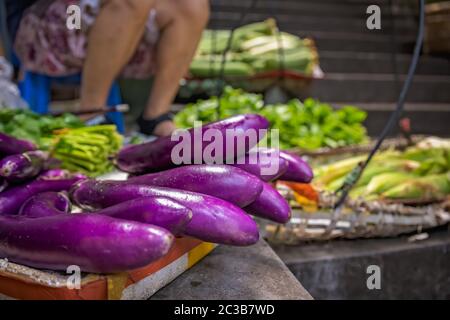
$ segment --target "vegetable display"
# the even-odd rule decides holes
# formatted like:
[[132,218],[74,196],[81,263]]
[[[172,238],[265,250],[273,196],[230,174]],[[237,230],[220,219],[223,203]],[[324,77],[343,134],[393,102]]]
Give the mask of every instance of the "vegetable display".
[[[294,35],[279,31],[274,19],[267,20],[242,26],[234,30],[231,42],[231,49],[226,57],[223,71],[225,76],[252,76],[259,73],[269,72],[283,69],[307,75],[311,75],[314,69],[318,64],[318,54],[313,41],[309,39],[302,39]],[[227,46],[231,34],[230,30],[204,30],[196,55],[190,66],[190,73],[195,77],[205,78],[218,76],[222,69],[222,53]]]
[[[112,170],[113,166],[110,159],[119,149],[122,145],[122,137],[117,131],[115,125],[102,125],[86,127],[80,119],[68,113],[61,116],[40,115],[27,110],[0,109],[0,132],[5,132],[0,137],[0,144],[5,150],[0,150],[0,154],[7,155],[15,155],[39,149],[49,152],[51,156],[61,162],[58,166],[73,172],[81,172],[91,176],[98,176]],[[1,143],[7,136],[10,143],[6,140]],[[31,141],[21,140],[16,139],[26,139]]]
[[217,96],[206,100],[200,100],[196,103],[189,104],[175,116],[175,123],[180,128],[188,128],[193,127],[196,120],[206,123],[230,117],[237,114],[254,113],[264,116],[270,122],[270,129],[279,129],[280,149],[286,149],[298,148],[308,150],[314,150],[325,147],[332,148],[363,143],[368,140],[366,129],[362,124],[367,116],[366,112],[354,106],[344,106],[336,111],[329,105],[310,98],[306,99],[303,103],[296,99],[292,100],[285,104],[265,105],[262,95],[244,92],[243,90],[226,87],[220,101],[221,109],[217,108],[219,102]]
[[2,108],[4,109],[0,109],[0,131],[15,138],[29,140],[26,144],[30,144],[35,147],[15,151],[8,154],[16,154],[21,153],[39,148],[39,149],[46,150],[50,148],[52,143],[52,136],[54,131],[69,128],[78,128],[84,126],[83,122],[77,117],[68,113],[58,117],[38,114],[28,110]]
[[[273,181],[284,175],[288,178],[306,181],[312,177],[310,167],[300,158],[280,152],[273,155],[274,150],[254,148],[263,136],[269,125],[265,117],[255,114],[244,114],[182,132],[192,139],[188,145],[195,146],[196,132],[204,133],[213,128],[224,137],[223,144],[217,149],[223,158],[238,165],[197,164],[191,165],[172,163],[171,152],[180,143],[169,138],[161,138],[151,142],[126,147],[116,154],[114,162],[123,170],[134,174],[125,181],[95,180],[71,171],[75,169],[88,173],[94,172],[86,166],[96,162],[99,157],[111,157],[111,139],[115,139],[115,130],[111,127],[85,127],[53,132],[56,143],[50,153],[61,162],[61,167],[50,166],[45,152],[20,149],[19,153],[0,158],[0,176],[7,189],[0,191],[0,258],[31,267],[64,271],[70,265],[78,265],[83,272],[106,273],[123,272],[144,266],[164,256],[171,247],[174,236],[187,236],[214,243],[239,246],[254,245],[259,239],[259,228],[252,215],[285,224],[291,215],[289,204],[268,181]],[[276,170],[268,175],[262,174],[267,165],[266,158],[274,160],[277,165]],[[233,147],[227,146],[226,136],[229,131],[233,132]],[[253,142],[247,135],[249,128],[258,132]],[[204,151],[210,145],[201,139],[200,150]],[[72,213],[72,203],[82,210]],[[31,161],[31,155],[36,156],[43,161]],[[104,153],[96,153],[95,148],[102,149]],[[107,136],[109,140],[102,140],[101,135]],[[257,161],[252,164],[255,152]],[[121,144],[116,140],[115,149]]]
[[[441,200],[450,194],[450,147],[411,146],[404,151],[387,151],[377,154],[364,172],[357,184],[350,194],[353,198],[361,197],[367,200],[382,200],[400,202],[414,202],[418,203]],[[336,191],[343,183],[347,174],[352,170],[354,166],[365,158],[365,156],[358,156],[335,162],[315,167],[316,178],[313,183],[321,190]]]

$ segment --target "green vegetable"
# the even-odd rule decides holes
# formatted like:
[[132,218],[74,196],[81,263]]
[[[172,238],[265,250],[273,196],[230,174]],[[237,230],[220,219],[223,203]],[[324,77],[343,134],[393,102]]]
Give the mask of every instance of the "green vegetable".
[[62,167],[69,170],[81,172],[91,176],[97,176],[112,170],[113,166],[109,159],[114,154],[119,150],[122,144],[122,136],[118,134],[114,125],[100,125],[98,126],[86,127],[69,130],[68,132],[63,133],[58,137],[58,141],[54,147],[53,156],[62,161]]
[[84,126],[80,119],[71,114],[67,114],[57,117],[36,114],[29,110],[5,109],[0,109],[0,131],[20,139],[30,140],[38,144],[40,149],[47,150],[50,148],[49,137],[52,135],[53,131],[66,128],[78,128]]
[[[449,159],[450,147],[439,146],[435,147],[429,145],[425,147],[413,146],[402,152],[388,150],[377,154],[363,173],[354,188],[350,193],[351,197],[362,197],[366,200],[373,200],[380,199],[430,201],[441,200],[450,194],[450,163]],[[325,165],[317,166],[314,170],[316,177],[314,184],[321,189],[333,192],[338,190],[343,184],[351,170],[362,160],[368,156],[364,155],[350,158]]]
[[243,92],[243,90],[226,87],[220,99],[221,107],[218,111],[218,97],[213,97],[207,100],[201,100],[196,103],[188,105],[175,116],[175,122],[178,127],[183,128],[193,127],[195,121],[201,121],[205,123],[215,121],[239,114],[254,113],[261,114],[269,120],[272,129],[279,129],[280,147],[284,149],[297,148],[312,150],[324,147],[335,147],[361,143],[367,140],[366,130],[362,124],[366,116],[365,112],[353,106],[348,106],[335,110],[329,105],[313,99],[306,99],[303,103],[298,100],[291,100],[287,104],[265,105],[261,95]]
[[[308,75],[312,74],[314,68],[318,63],[318,53],[311,39],[301,39],[294,35],[278,31],[275,19],[268,19],[264,21],[252,23],[238,28],[233,32],[233,36],[230,41],[231,32],[227,30],[204,30],[195,56],[190,67],[190,72],[193,76],[201,78],[209,78],[216,77],[221,71],[222,54],[230,43],[230,49],[226,57],[226,66],[224,70],[224,76],[242,76],[247,77],[252,75],[256,72],[264,72],[278,70],[282,68]],[[281,63],[280,50],[284,51]]]
[[418,200],[432,200],[444,198],[446,196],[450,193],[450,172],[443,174],[429,176],[414,180],[411,179],[392,188],[383,193],[382,196],[389,199]]
[[[195,59],[191,64],[190,68],[190,72],[193,76],[198,77],[214,77],[218,76],[221,72],[222,68],[222,64],[220,59],[215,60],[199,59]],[[224,73],[229,76],[249,76],[253,74],[253,70],[251,66],[245,63],[237,61],[226,61],[224,65]]]
[[376,176],[372,178],[365,188],[365,194],[380,194],[396,186],[397,185],[413,178],[411,175],[403,172],[387,172],[389,173],[384,173]]

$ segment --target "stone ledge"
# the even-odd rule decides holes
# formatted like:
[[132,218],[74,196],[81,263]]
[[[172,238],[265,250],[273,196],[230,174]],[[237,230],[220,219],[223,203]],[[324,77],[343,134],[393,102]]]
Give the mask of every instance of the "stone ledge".
[[244,299],[253,300],[257,299],[264,300],[272,299],[307,300],[312,299],[311,295],[307,292],[265,241],[261,240],[258,244],[248,247],[236,247],[220,246],[196,265],[157,293],[151,298],[156,300],[167,299],[194,300],[240,300]]

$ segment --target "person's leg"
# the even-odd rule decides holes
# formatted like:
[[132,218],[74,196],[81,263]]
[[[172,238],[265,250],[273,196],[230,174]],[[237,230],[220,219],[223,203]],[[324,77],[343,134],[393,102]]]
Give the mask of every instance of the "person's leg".
[[[161,36],[157,45],[156,62],[156,68],[154,80],[148,103],[142,117],[146,120],[154,119],[168,112],[179,87],[179,81],[186,73],[194,55],[203,30],[205,27],[209,18],[209,0],[158,0],[156,5],[157,23],[161,31]],[[162,136],[171,134],[174,129],[174,124],[170,121],[164,121],[155,128],[154,134]]]
[[97,107],[105,105],[109,91],[113,82],[134,52],[145,30],[145,25],[150,11],[155,6],[156,0],[103,0],[100,12],[89,34],[87,54],[83,69],[82,77],[81,100],[81,108]]

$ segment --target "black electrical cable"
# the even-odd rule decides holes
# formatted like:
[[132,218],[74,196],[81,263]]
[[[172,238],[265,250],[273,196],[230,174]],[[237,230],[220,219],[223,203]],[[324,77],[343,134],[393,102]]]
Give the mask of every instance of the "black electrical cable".
[[220,66],[219,76],[217,80],[216,95],[218,98],[217,112],[218,118],[220,118],[221,112],[221,102],[220,96],[222,95],[225,81],[225,77],[224,75],[226,59],[228,52],[230,51],[235,30],[242,25],[247,14],[247,13],[252,11],[256,6],[258,0],[252,0],[252,1],[248,8],[242,11],[237,23],[230,31],[229,37],[227,41],[227,45],[222,53],[221,65]]
[[418,63],[423,42],[424,34],[425,5],[423,0],[419,0],[419,14],[420,18],[419,21],[419,27],[418,31],[412,59],[407,76],[399,96],[396,108],[392,115],[391,115],[376,144],[369,154],[365,162],[362,163],[355,167],[347,177],[343,185],[339,191],[341,194],[335,206],[332,222],[327,230],[332,230],[332,224],[336,223],[336,217],[339,216],[341,210],[344,205],[350,191],[358,181],[365,169],[381,146],[383,142],[397,122],[403,110],[406,97],[411,85]]
[[396,52],[398,47],[397,36],[396,32],[395,19],[393,12],[394,9],[393,0],[389,0],[388,3],[389,8],[388,13],[389,11],[389,17],[391,24],[390,43],[391,41],[390,56],[391,60],[392,72],[394,75],[394,80],[396,92],[396,94],[400,94],[400,82],[398,69],[397,56],[397,52]]

